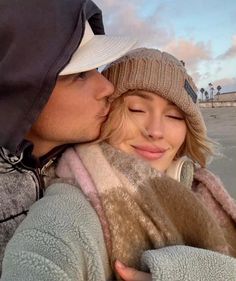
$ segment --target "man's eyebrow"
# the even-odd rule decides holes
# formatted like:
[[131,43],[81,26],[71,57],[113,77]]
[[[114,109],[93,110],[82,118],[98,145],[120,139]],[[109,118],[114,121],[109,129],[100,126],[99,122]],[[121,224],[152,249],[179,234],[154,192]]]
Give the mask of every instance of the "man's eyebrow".
[[151,94],[148,94],[144,92],[140,91],[131,91],[133,92],[129,92],[125,95],[128,96],[137,96],[147,100],[153,101],[153,98]]

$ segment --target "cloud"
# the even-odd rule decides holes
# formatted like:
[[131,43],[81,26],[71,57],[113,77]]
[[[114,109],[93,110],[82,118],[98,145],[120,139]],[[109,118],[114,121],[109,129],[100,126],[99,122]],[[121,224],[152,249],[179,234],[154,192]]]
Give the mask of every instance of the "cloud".
[[213,86],[214,84],[216,88],[219,84],[222,88],[221,93],[226,92],[236,91],[236,77],[231,77],[233,78],[224,78],[214,81],[213,82]]
[[185,66],[190,75],[192,76],[196,84],[197,84],[203,79],[205,78],[203,77],[210,74],[205,74],[201,70],[200,72],[200,67],[204,62],[208,64],[208,62],[212,60],[212,51],[210,43],[196,42],[185,39],[173,39],[166,45],[161,50],[166,51],[172,54],[178,58],[179,60],[183,60],[185,62]]
[[173,35],[173,31],[171,28],[163,27],[162,22],[162,11],[163,7],[156,7],[152,10],[147,12],[143,11],[142,7],[146,7],[145,0],[125,1],[127,0],[98,0],[96,2],[103,12],[106,34],[126,35],[136,37],[139,41],[139,46],[154,47],[160,48],[160,46],[164,45],[171,39]]
[[162,15],[165,8],[163,4],[152,10],[146,17],[141,14],[139,8],[141,6],[145,7],[144,0],[129,1],[123,0],[100,0],[102,7],[107,34],[129,35],[133,36],[139,40],[138,46],[152,47],[167,51],[171,53],[181,60],[185,61],[187,68],[196,71],[197,65],[201,60],[209,60],[211,57],[211,45],[200,42],[194,42],[183,39],[175,39],[175,34],[174,27],[166,26]]
[[[167,16],[176,16],[181,17],[181,13],[185,13],[183,9],[178,10],[168,1],[151,1],[141,0],[95,0],[96,4],[102,9],[103,13],[105,28],[107,34],[132,36],[140,40],[137,47],[141,46],[157,48],[171,53],[179,59],[184,61],[187,69],[198,85],[208,85],[209,81],[213,82],[222,77],[232,76],[233,62],[229,65],[228,59],[236,55],[236,34],[232,39],[232,46],[222,55],[220,61],[213,57],[214,44],[211,37],[208,42],[198,40],[197,38],[177,38],[178,31],[177,26],[172,21],[168,20]],[[236,89],[234,78],[230,79],[221,79],[222,85],[229,89]],[[190,29],[186,34],[195,34]],[[189,28],[193,28],[190,24]]]
[[179,59],[184,61],[186,65],[187,68],[192,68],[190,69],[195,70],[197,67],[198,63],[204,60],[210,60],[212,56],[211,53],[211,48],[210,44],[206,44],[202,42],[197,42],[189,41],[185,39],[177,39],[172,41],[165,46],[165,50],[168,52],[172,53],[174,55]]
[[198,71],[193,71],[195,72],[191,72],[191,76],[196,84],[197,86],[199,85],[197,85],[201,78],[201,73]]
[[236,57],[236,36],[235,34],[232,38],[232,46],[224,53],[217,57],[219,59],[227,59]]

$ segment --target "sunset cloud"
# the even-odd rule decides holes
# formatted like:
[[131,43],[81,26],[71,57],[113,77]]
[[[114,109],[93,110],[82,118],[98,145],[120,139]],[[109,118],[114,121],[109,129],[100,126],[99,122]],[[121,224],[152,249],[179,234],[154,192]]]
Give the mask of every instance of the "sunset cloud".
[[[199,2],[195,1],[184,2],[183,0],[177,1],[135,0],[95,0],[96,4],[102,9],[104,18],[105,28],[107,34],[133,36],[139,40],[137,47],[151,47],[172,53],[180,60],[184,61],[187,69],[192,76],[199,87],[206,87],[209,82],[222,84],[222,88],[226,91],[236,90],[236,78],[226,78],[229,77],[235,77],[236,39],[235,29],[236,17],[236,8],[232,4],[226,7],[223,2],[211,0],[205,3],[204,10]],[[208,12],[209,8],[215,17],[210,17]],[[229,36],[233,36],[231,46],[229,43]]]
[[162,23],[161,14],[162,8],[159,7],[152,10],[145,14],[141,8],[145,6],[145,1],[143,0],[128,1],[124,0],[101,0],[95,2],[103,9],[104,20],[107,34],[128,35],[134,36],[139,42],[138,46],[154,47],[159,48],[163,45],[170,41],[173,37],[173,30],[170,28],[163,27]]
[[207,79],[206,75],[207,76],[210,76],[210,72],[204,73],[200,70],[200,66],[204,61],[206,65],[207,64],[212,60],[212,54],[211,47],[210,43],[206,44],[202,42],[197,42],[191,41],[184,39],[174,39],[169,42],[166,46],[164,46],[163,50],[168,52],[172,54],[178,58],[179,60],[183,60],[185,63],[186,68],[193,78],[196,84],[197,84],[203,79]]
[[232,39],[232,46],[224,53],[217,58],[219,59],[225,59],[232,58],[236,57],[236,35],[234,35]]
[[206,44],[202,42],[196,42],[190,41],[183,39],[179,39],[171,41],[168,45],[165,46],[165,50],[175,55],[178,59],[183,60],[186,64],[189,67],[194,69],[200,61],[205,60],[210,60],[212,56],[211,53],[211,48],[210,44]]
[[223,93],[224,92],[228,92],[235,91],[236,87],[236,77],[231,77],[233,78],[224,78],[214,81],[213,80],[213,85],[215,85],[217,87],[219,84],[222,88],[221,92]]

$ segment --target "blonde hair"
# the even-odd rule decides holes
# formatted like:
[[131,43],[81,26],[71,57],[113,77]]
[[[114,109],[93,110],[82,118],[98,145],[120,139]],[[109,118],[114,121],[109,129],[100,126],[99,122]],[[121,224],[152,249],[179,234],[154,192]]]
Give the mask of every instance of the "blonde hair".
[[[144,136],[148,138],[144,128],[139,128],[135,122],[132,118],[126,105],[124,101],[125,93],[112,102],[109,116],[107,120],[102,127],[101,131],[100,140],[106,141],[112,144],[118,144],[125,139],[131,138],[139,130]],[[217,148],[217,143],[210,139],[206,134],[200,133],[192,126],[190,121],[187,116],[183,111],[183,113],[187,128],[187,131],[185,141],[177,153],[175,159],[185,156],[189,157],[193,162],[203,167],[211,160],[212,156],[216,154]]]
[[100,140],[105,141],[112,144],[118,144],[124,140],[125,138],[132,137],[138,129],[137,125],[136,127],[134,123],[135,122],[128,122],[128,121],[132,120],[128,109],[125,103],[124,99],[125,95],[123,95],[116,99],[112,102],[110,112],[107,120],[103,125],[101,129]]
[[185,116],[185,120],[187,128],[187,132],[185,141],[184,143],[176,155],[176,158],[183,156],[187,156],[194,162],[198,164],[202,167],[205,167],[207,164],[217,152],[217,146],[218,144],[212,140],[205,134],[200,133],[196,130],[194,128],[189,120],[187,116]]

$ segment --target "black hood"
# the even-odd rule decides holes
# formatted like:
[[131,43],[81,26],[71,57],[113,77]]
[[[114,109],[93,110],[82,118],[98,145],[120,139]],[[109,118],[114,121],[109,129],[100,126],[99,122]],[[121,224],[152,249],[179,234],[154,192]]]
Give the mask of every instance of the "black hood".
[[22,142],[26,134],[39,115],[48,100],[55,85],[58,74],[69,61],[72,55],[79,45],[84,33],[85,21],[88,20],[95,34],[104,34],[104,30],[101,12],[95,4],[89,0],[0,0],[0,146],[4,147],[14,154],[19,154],[23,148]]

